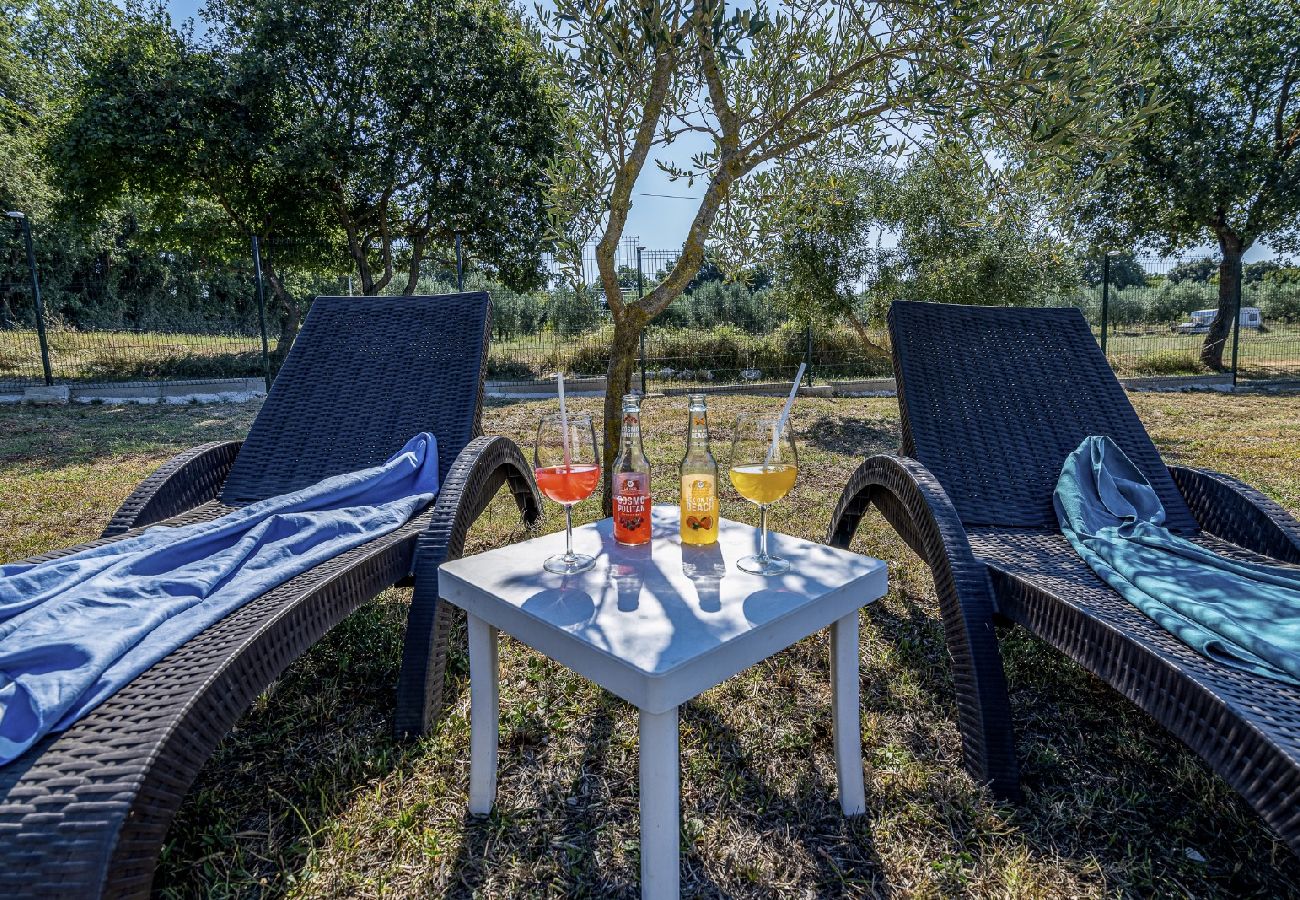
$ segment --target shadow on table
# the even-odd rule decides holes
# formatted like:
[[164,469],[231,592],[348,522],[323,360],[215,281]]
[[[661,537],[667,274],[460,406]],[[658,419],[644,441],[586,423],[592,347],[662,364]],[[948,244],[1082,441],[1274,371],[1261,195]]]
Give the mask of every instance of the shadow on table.
[[567,583],[569,579],[565,578],[560,586],[542,590],[531,596],[522,604],[522,608],[557,625],[564,626],[571,626],[590,622],[594,617],[596,609],[595,602],[588,592],[570,587]]

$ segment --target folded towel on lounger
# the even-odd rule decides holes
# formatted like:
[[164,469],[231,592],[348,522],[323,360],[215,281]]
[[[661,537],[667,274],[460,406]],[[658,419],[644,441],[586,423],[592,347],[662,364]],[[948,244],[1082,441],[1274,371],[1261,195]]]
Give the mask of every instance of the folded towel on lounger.
[[214,520],[178,527],[155,526],[138,535],[41,563],[0,566],[0,766],[14,759],[48,732],[63,730],[160,659],[246,603],[328,559],[399,528],[435,497],[439,483],[436,440],[425,432],[413,438],[384,465],[327,479],[303,490],[253,503]]
[[1234,668],[1292,684],[1300,684],[1300,568],[1249,562],[1225,557],[1176,535],[1164,527],[1165,511],[1156,493],[1139,470],[1108,437],[1091,436],[1066,459],[1054,493],[1054,505],[1063,532],[1076,551],[1102,580],[1171,634],[1204,655]]

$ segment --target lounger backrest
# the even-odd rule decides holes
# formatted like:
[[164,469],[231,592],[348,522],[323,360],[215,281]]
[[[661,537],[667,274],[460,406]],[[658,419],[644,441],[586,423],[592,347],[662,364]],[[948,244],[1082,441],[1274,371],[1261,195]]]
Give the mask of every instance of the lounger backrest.
[[319,479],[381,463],[419,431],[431,431],[438,439],[440,466],[443,474],[468,442],[480,433],[482,390],[490,325],[490,300],[485,292],[434,296],[390,297],[317,297],[237,457],[221,494],[227,504],[261,499],[308,486]]
[[903,427],[903,453],[924,463],[943,485],[965,525],[1057,527],[1051,497],[1065,457],[1089,434],[1108,435],[1121,447],[1154,486],[1166,508],[1171,529],[1195,531],[1196,523],[1079,309],[983,307],[895,301],[888,316]]

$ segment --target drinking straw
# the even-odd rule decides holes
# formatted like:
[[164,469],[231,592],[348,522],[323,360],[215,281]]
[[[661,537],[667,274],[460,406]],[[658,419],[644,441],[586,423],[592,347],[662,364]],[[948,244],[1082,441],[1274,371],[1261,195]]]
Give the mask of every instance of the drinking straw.
[[799,367],[790,393],[774,428],[772,441],[764,462],[764,468],[770,465],[777,452],[778,442],[787,422],[803,376],[806,368],[806,362],[802,362]]
[[571,469],[570,436],[569,438],[567,411],[565,401],[564,374],[562,370],[558,374],[558,387],[562,432],[563,454],[563,461],[566,471]]

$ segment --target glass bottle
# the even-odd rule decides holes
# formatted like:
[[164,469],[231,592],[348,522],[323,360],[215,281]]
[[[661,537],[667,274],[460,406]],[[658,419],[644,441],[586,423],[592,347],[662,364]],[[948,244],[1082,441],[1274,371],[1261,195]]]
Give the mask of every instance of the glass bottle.
[[710,451],[705,398],[704,394],[691,394],[690,398],[686,452],[680,467],[680,529],[682,544],[705,545],[716,543],[718,537],[718,517],[719,511],[717,482],[718,466]]
[[622,440],[620,450],[613,467],[612,476],[614,499],[614,538],[621,543],[633,545],[648,543],[651,538],[651,522],[650,465],[644,453],[640,427],[640,400],[637,394],[624,395],[622,403]]

